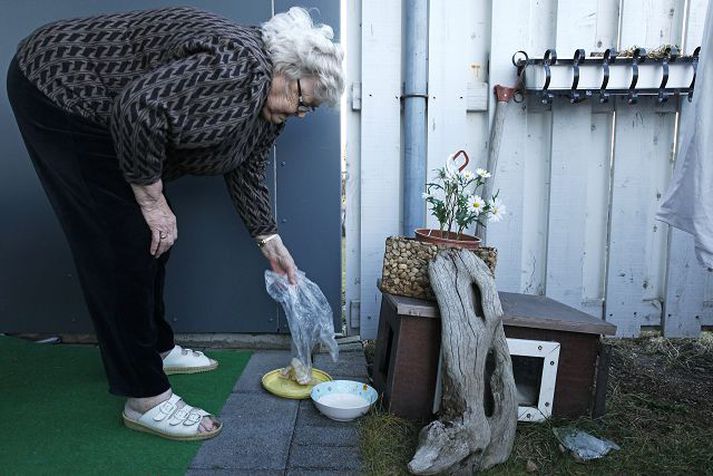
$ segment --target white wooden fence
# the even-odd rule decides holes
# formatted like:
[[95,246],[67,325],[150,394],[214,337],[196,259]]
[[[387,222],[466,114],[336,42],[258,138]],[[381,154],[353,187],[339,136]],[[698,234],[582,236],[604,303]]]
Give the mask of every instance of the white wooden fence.
[[[617,325],[619,336],[636,336],[644,326],[661,326],[667,336],[697,335],[702,326],[713,326],[713,279],[694,259],[692,238],[653,219],[667,184],[673,167],[678,114],[675,100],[661,106],[646,98],[633,107],[618,101],[606,107],[588,101],[575,105],[557,100],[549,109],[532,100],[509,106],[495,184],[508,208],[507,219],[488,228],[488,241],[499,249],[496,280],[500,290],[546,295]],[[687,54],[700,44],[708,0],[495,0],[489,3],[470,0],[430,0],[429,31],[428,171],[442,165],[450,152],[463,148],[484,167],[493,102],[486,108],[473,105],[478,94],[496,84],[511,85],[516,81],[511,57],[516,50],[525,50],[533,57],[541,56],[547,48],[556,48],[560,57],[570,57],[578,47],[590,52],[636,45],[651,48],[668,43],[681,45]],[[348,95],[347,112],[347,317],[365,339],[376,336],[380,298],[375,284],[381,272],[385,237],[400,233],[402,158],[400,97],[402,84],[402,6],[399,0],[347,0]]]

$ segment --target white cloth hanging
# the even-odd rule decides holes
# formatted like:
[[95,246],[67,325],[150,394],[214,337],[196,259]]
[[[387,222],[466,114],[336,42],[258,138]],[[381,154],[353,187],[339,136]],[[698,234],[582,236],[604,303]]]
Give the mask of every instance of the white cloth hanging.
[[709,269],[713,268],[713,30],[712,26],[713,7],[712,2],[708,5],[692,104],[683,103],[680,130],[680,145],[672,178],[656,216],[657,219],[693,235],[695,241],[696,255],[700,263]]

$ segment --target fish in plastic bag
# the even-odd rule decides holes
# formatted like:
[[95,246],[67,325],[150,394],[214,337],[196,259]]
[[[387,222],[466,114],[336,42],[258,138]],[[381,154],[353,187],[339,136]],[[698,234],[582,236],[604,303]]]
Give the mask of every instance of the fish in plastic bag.
[[282,376],[293,379],[302,385],[308,385],[312,379],[312,350],[321,342],[328,350],[334,362],[338,359],[338,347],[334,336],[333,313],[326,298],[317,285],[308,279],[302,271],[297,271],[297,283],[293,285],[289,283],[287,276],[282,275],[266,269],[265,274],[266,290],[273,299],[281,304],[285,312],[292,338],[292,358],[289,365],[282,370]]

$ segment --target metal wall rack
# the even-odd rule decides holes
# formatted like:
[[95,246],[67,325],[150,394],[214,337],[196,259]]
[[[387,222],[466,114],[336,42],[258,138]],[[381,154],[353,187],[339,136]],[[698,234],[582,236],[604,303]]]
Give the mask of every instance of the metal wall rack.
[[588,99],[594,99],[606,104],[612,96],[624,96],[629,104],[636,104],[641,96],[654,96],[659,103],[663,103],[674,97],[687,96],[690,102],[693,94],[700,50],[700,46],[689,56],[682,56],[677,47],[666,47],[655,57],[649,56],[644,48],[635,48],[625,56],[617,56],[617,52],[612,49],[587,57],[584,49],[577,49],[572,58],[558,58],[555,49],[548,49],[542,58],[530,58],[525,51],[517,51],[511,59],[517,69],[520,80],[519,87],[523,93],[536,96],[545,105],[551,104],[555,97],[567,97],[572,104]]

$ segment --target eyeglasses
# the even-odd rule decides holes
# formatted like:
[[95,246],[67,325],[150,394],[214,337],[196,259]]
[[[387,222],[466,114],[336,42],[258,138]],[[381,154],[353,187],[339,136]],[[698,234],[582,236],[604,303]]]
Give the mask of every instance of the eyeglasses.
[[298,114],[304,114],[315,111],[316,107],[305,104],[303,98],[301,85],[299,77],[297,80],[298,104],[296,112]]

